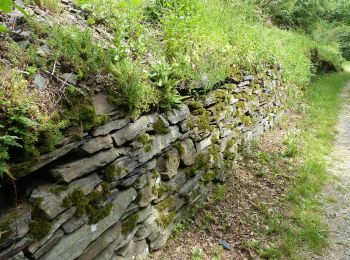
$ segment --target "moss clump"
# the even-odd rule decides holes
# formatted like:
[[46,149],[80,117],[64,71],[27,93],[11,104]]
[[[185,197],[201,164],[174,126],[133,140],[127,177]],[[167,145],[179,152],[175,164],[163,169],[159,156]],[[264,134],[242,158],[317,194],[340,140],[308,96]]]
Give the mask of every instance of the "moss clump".
[[158,197],[159,198],[161,197],[168,192],[172,191],[171,190],[171,187],[169,185],[165,184],[161,184],[159,187],[155,186],[152,187],[152,194]]
[[184,155],[185,151],[185,149],[183,145],[184,144],[182,144],[179,142],[178,142],[173,145],[177,150],[180,156],[183,155]]
[[138,222],[139,216],[137,213],[134,213],[134,214],[128,217],[122,224],[122,234],[124,235],[128,235],[136,226]]
[[147,152],[150,152],[152,149],[152,138],[146,133],[139,135],[136,140],[144,146],[144,150]]
[[113,163],[105,167],[104,172],[103,179],[109,183],[113,182],[113,181],[124,173],[128,173],[128,169],[123,168],[119,166],[117,166]]
[[175,200],[171,197],[168,197],[168,198],[164,200],[155,206],[155,208],[159,211],[163,211],[169,207],[171,206],[174,201]]
[[153,129],[156,134],[164,135],[170,133],[170,131],[169,127],[167,127],[163,120],[159,119],[154,123],[153,124]]
[[0,244],[2,244],[3,243],[13,235],[14,235],[14,233],[10,226],[11,222],[15,221],[15,219],[11,219],[10,217],[3,220],[0,223],[0,234],[1,232],[0,240]]
[[211,124],[210,126],[210,114],[207,110],[205,113],[200,116],[199,117],[197,121],[198,128],[201,130],[207,130],[211,132],[215,129],[214,128]]
[[160,177],[160,176],[159,172],[155,169],[153,169],[152,172],[152,178],[156,179]]
[[33,202],[32,215],[32,221],[29,225],[30,235],[33,239],[37,241],[40,240],[46,236],[49,232],[52,226],[52,223],[46,219],[43,213],[39,207],[40,203],[44,200],[42,198],[38,198]]
[[62,206],[67,208],[75,205],[76,209],[75,216],[80,217],[85,213],[89,218],[89,223],[96,223],[110,214],[112,207],[111,203],[101,207],[103,201],[105,201],[110,194],[110,185],[104,181],[101,185],[102,191],[94,191],[87,196],[85,196],[81,188],[76,189],[66,197],[63,199]]
[[190,109],[191,110],[195,110],[203,107],[203,104],[199,101],[190,101],[188,104],[188,105]]
[[176,213],[173,211],[170,212],[161,214],[157,220],[156,218],[156,223],[161,227],[165,228],[169,226],[173,221],[175,219]]
[[33,239],[37,241],[40,240],[46,236],[49,232],[52,226],[52,223],[45,219],[36,218],[30,223],[29,228],[30,226],[30,235]]
[[69,186],[67,185],[59,185],[55,187],[50,189],[49,192],[57,196],[62,192],[68,189]]
[[210,170],[208,171],[202,176],[202,180],[205,182],[211,182],[216,176],[217,175],[215,171],[214,170]]
[[209,164],[208,159],[206,155],[202,153],[203,154],[199,154],[196,159],[194,164],[191,166],[186,168],[185,171],[185,172],[187,179],[190,179],[195,176],[198,170],[202,168],[208,168]]
[[253,120],[250,116],[244,115],[242,115],[241,118],[242,123],[246,126],[251,125],[253,124]]
[[218,135],[213,135],[211,138],[212,143],[217,144],[219,144],[220,140]]
[[236,103],[236,107],[241,109],[245,109],[246,107],[246,105],[244,101],[239,101]]

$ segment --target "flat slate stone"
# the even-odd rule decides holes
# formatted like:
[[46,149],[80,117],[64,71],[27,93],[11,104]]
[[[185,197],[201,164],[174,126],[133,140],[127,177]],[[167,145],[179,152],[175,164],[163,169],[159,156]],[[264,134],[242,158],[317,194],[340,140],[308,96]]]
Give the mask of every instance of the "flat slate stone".
[[82,217],[74,217],[74,216],[65,223],[63,224],[62,229],[63,229],[65,233],[71,233],[79,228],[84,225],[88,223],[89,219],[87,215],[84,214]]
[[149,115],[146,115],[139,118],[139,119],[132,123],[130,123],[123,128],[119,130],[113,134],[112,135],[114,141],[118,146],[122,145],[126,142],[131,140],[138,136],[140,133],[150,129],[150,126],[158,120],[158,118],[157,114],[153,114]]
[[92,102],[95,108],[97,116],[98,115],[108,114],[108,113],[113,111],[116,107],[112,104],[108,102],[107,94],[103,92],[100,92],[92,98]]
[[93,132],[93,136],[107,135],[108,134],[112,132],[120,129],[127,125],[130,121],[128,118],[122,118],[124,119],[120,119],[114,120],[105,124],[106,125],[101,126],[96,130]]
[[[29,245],[26,249],[27,252],[33,255],[33,258],[37,258],[46,252],[49,248],[46,244],[47,244],[50,239],[51,242],[52,247],[54,239],[51,238],[56,234],[56,240],[58,236],[59,236],[56,232],[61,226],[64,223],[69,219],[72,218],[77,208],[73,207],[60,214],[53,222],[51,228],[48,234],[43,238],[39,241],[36,241]],[[46,247],[46,251],[42,249],[42,247]],[[41,251],[38,254],[37,251]]]
[[67,182],[67,183],[77,178],[94,171],[100,168],[113,161],[122,155],[126,153],[127,150],[124,148],[111,148],[110,150],[104,151],[92,156],[57,166],[49,170],[49,172],[53,177],[59,181]]
[[153,136],[151,147],[151,151],[146,152],[143,148],[135,152],[135,155],[139,163],[144,163],[148,161],[158,154],[164,149],[168,147],[170,144],[174,142],[181,137],[181,133],[179,132],[179,128],[176,126],[172,126],[174,127],[169,127],[169,133],[164,135],[157,135]]
[[172,110],[167,113],[167,118],[171,124],[176,124],[184,120],[190,115],[190,111],[187,105],[185,104],[181,104],[179,107]]
[[34,255],[31,256],[31,258],[35,259],[39,259],[40,257],[41,256],[51,249],[55,244],[57,244],[64,235],[64,232],[60,229],[58,229],[51,237],[40,249],[36,251]]
[[4,250],[0,251],[0,259],[8,259],[12,256],[15,255],[21,251],[32,242],[32,239],[26,236],[14,244]]
[[82,255],[77,258],[77,260],[89,260],[93,259],[110,244],[113,242],[117,243],[117,241],[121,242],[122,238],[123,238],[121,222],[117,222],[117,223],[107,230],[96,240],[89,245]]
[[186,166],[190,166],[194,164],[197,153],[192,140],[191,139],[187,139],[183,141],[179,144],[182,146],[182,151],[180,154],[181,163]]
[[31,220],[31,208],[29,204],[23,203],[16,207],[8,211],[8,212],[1,216],[0,223],[3,229],[0,232],[8,236],[8,238],[0,244],[0,251],[7,246],[11,245],[17,240],[23,237],[28,233],[29,229],[29,224]]
[[136,197],[137,193],[132,187],[130,189],[120,192],[113,202],[112,207],[111,213],[105,218],[101,220],[94,225],[84,225],[79,229],[72,233],[64,236],[50,251],[43,255],[41,259],[45,260],[60,259],[74,259],[80,256],[89,245],[90,243],[94,241],[98,238],[108,229],[113,225],[118,222],[121,216],[128,206]]
[[53,219],[65,210],[62,206],[62,202],[65,197],[72,192],[77,188],[81,188],[84,194],[87,195],[92,192],[95,186],[102,182],[102,181],[96,173],[95,173],[83,178],[79,179],[69,184],[66,190],[62,190],[57,196],[53,191],[56,189],[60,189],[61,186],[51,185],[53,184],[47,184],[41,185],[34,190],[31,195],[31,199],[39,201],[39,208],[43,210],[49,220]]
[[104,149],[111,148],[113,145],[113,141],[111,137],[109,136],[104,136],[100,137],[97,137],[89,140],[84,143],[79,149],[88,154],[93,154],[99,151]]

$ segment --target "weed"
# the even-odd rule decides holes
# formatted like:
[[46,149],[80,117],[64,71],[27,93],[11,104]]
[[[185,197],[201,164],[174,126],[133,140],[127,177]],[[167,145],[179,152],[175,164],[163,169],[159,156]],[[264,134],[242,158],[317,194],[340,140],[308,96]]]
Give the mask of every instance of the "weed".
[[202,249],[198,248],[194,248],[191,252],[191,260],[201,260],[203,256],[203,252]]

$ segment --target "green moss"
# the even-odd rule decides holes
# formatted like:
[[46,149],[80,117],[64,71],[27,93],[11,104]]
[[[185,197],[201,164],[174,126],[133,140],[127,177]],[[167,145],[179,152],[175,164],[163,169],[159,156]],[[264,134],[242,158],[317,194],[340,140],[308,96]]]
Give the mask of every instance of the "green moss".
[[206,182],[211,182],[216,176],[217,175],[215,171],[213,170],[209,170],[211,171],[207,171],[202,177],[202,180]]
[[49,192],[57,196],[63,191],[67,190],[69,186],[67,185],[59,185],[55,187],[50,189]]
[[185,149],[183,145],[184,144],[182,144],[179,142],[178,142],[173,145],[177,150],[180,156],[183,155],[184,155],[185,151]]
[[52,226],[52,223],[45,219],[43,219],[35,218],[37,219],[33,219],[29,226],[30,230],[30,235],[33,239],[37,241],[40,240],[46,236],[49,232]]
[[190,101],[188,104],[188,105],[190,109],[191,110],[195,110],[203,107],[203,104],[199,101]]
[[214,130],[214,128],[211,124],[210,126],[210,113],[207,111],[201,115],[197,118],[197,124],[199,129],[202,130],[206,130],[210,131],[210,132]]
[[169,127],[167,127],[163,120],[159,119],[154,123],[153,124],[153,129],[156,134],[164,135],[169,133],[170,131]]
[[250,116],[244,115],[242,115],[240,119],[241,119],[242,123],[246,126],[253,124],[253,120]]
[[1,232],[0,240],[0,244],[1,244],[11,237],[14,233],[10,226],[10,225],[14,220],[15,222],[15,215],[12,217],[8,217],[5,219],[1,220],[0,225],[0,234]]
[[245,102],[241,101],[239,101],[236,103],[236,107],[238,108],[245,109],[246,107],[246,106]]
[[136,226],[138,222],[139,216],[137,213],[134,213],[134,214],[128,217],[122,224],[122,234],[124,235],[128,235]]
[[221,143],[220,142],[219,136],[217,135],[213,135],[211,138],[212,143],[217,144]]
[[174,200],[172,197],[168,197],[168,198],[164,200],[156,205],[155,204],[155,208],[159,211],[163,211],[169,207],[173,204]]
[[168,192],[172,191],[171,190],[171,187],[169,185],[162,183],[164,184],[162,184],[157,187],[158,186],[153,186],[152,189],[152,194],[158,197],[159,198],[161,197]]
[[155,169],[153,169],[152,172],[152,178],[156,179],[160,177],[160,176],[159,172]]
[[208,160],[207,155],[203,154],[199,154],[196,159],[194,164],[193,165],[186,168],[185,171],[185,172],[187,179],[190,179],[194,177],[199,169],[204,168],[208,168],[209,164]]
[[80,218],[83,214],[87,214],[90,223],[96,223],[110,214],[112,207],[111,203],[101,207],[102,202],[105,201],[110,194],[110,184],[105,182],[101,183],[102,192],[94,191],[87,196],[85,196],[81,188],[76,189],[66,197],[63,199],[62,206],[67,208],[75,205],[76,209],[75,215]]
[[136,138],[137,141],[144,145],[146,145],[150,142],[151,138],[150,138],[149,134],[145,133],[140,135]]
[[170,212],[161,214],[157,220],[156,218],[156,223],[161,227],[165,228],[169,226],[173,221],[175,219],[176,213],[173,211]]
[[113,181],[124,173],[128,173],[128,169],[117,166],[113,163],[105,167],[104,172],[103,179],[108,182],[110,183],[113,182]]
[[51,222],[46,219],[42,211],[39,207],[43,200],[42,198],[39,198],[33,201],[32,216],[32,220],[30,224],[29,223],[30,236],[35,240],[40,240],[46,236],[49,232],[51,230],[52,224]]

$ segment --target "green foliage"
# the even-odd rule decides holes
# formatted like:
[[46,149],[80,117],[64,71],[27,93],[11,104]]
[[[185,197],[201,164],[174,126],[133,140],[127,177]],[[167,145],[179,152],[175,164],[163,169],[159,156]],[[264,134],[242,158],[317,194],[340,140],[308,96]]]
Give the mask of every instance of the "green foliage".
[[88,29],[84,30],[71,26],[55,26],[51,31],[48,41],[49,46],[56,51],[60,60],[68,62],[68,63],[72,70],[66,68],[67,72],[73,71],[78,72],[80,76],[83,76],[90,73],[97,73],[106,71],[113,56],[111,50],[105,50],[98,44],[94,42],[93,38],[92,31]]
[[57,0],[34,0],[35,4],[42,8],[47,9],[53,13],[59,13],[60,9],[59,1]]
[[350,59],[350,32],[345,32],[347,33],[342,34],[339,38],[340,49],[342,53],[342,55],[345,59],[349,61]]

